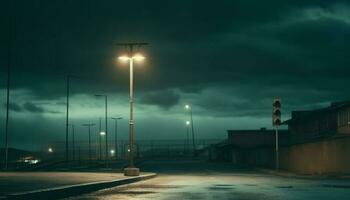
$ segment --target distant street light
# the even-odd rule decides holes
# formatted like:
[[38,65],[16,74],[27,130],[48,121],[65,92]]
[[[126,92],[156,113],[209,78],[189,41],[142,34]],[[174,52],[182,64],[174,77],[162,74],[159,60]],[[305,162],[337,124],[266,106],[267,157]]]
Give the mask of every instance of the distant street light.
[[111,157],[113,157],[115,153],[115,150],[111,149],[113,150],[110,150]]
[[53,149],[52,148],[48,148],[48,153],[53,153]]
[[107,104],[108,102],[107,97],[108,99],[107,95],[97,94],[94,96],[99,97],[105,97],[105,136],[106,134],[105,143],[105,152],[106,160],[106,164],[107,166],[108,154],[108,122],[107,118],[108,120],[107,113]]
[[75,161],[75,128],[74,124],[68,124],[71,125],[72,133],[72,149],[73,159],[71,160]]
[[117,160],[118,156],[118,145],[117,141],[118,131],[118,120],[124,119],[121,117],[112,117],[111,119],[115,121],[115,157]]
[[190,113],[190,117],[191,123],[190,121],[192,132],[192,141],[193,151],[193,155],[195,155],[195,148],[196,150],[195,143],[195,138],[194,127],[193,118],[192,109],[190,105],[185,105],[185,109],[189,111]]
[[101,123],[101,118],[99,118],[99,132],[98,133],[99,137],[98,135],[99,139],[99,160],[102,160],[102,137],[101,139],[102,135],[101,132],[102,134]]
[[130,111],[129,132],[129,160],[128,167],[124,169],[124,175],[129,176],[138,176],[139,174],[139,169],[134,166],[134,118],[133,114],[134,94],[134,88],[133,73],[133,69],[134,61],[142,61],[146,58],[143,55],[139,54],[134,54],[133,52],[133,48],[135,45],[138,46],[146,45],[148,43],[120,43],[116,45],[120,45],[129,47],[129,54],[118,57],[118,59],[122,61],[129,62],[130,78]]
[[84,124],[82,125],[88,127],[88,135],[89,149],[89,159],[91,162],[91,155],[92,157],[91,150],[91,127],[96,125],[92,123],[87,123],[89,124]]
[[190,125],[191,124],[190,121],[186,121],[186,125],[187,135],[186,148],[188,153],[189,147],[189,145],[190,141],[189,143],[190,138],[189,140]]
[[[101,161],[102,159],[102,137],[106,135],[105,132],[104,132],[100,130],[99,134],[99,157]],[[101,130],[101,118],[100,120],[100,128]]]
[[67,75],[66,80],[67,82],[66,87],[66,133],[65,150],[65,159],[67,163],[69,159],[69,149],[68,140],[69,124],[69,104],[70,88],[70,82],[71,78],[78,78],[77,76],[69,75]]

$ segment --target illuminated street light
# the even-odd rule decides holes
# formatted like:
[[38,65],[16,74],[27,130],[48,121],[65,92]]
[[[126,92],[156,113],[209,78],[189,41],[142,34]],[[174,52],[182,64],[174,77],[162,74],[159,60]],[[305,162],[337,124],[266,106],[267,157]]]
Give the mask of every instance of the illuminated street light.
[[[129,162],[128,167],[124,170],[124,174],[127,176],[138,176],[139,174],[139,169],[134,166],[134,117],[133,113],[134,95],[134,88],[133,73],[133,69],[134,61],[141,61],[145,59],[145,57],[140,54],[135,54],[132,56],[125,56],[125,55],[118,57],[119,60],[124,61],[129,61],[130,75],[130,111],[129,132],[129,147],[128,151],[129,157]],[[132,46],[135,44],[129,44],[130,46],[130,55],[132,55]]]
[[118,139],[117,141],[118,137],[118,120],[124,119],[121,117],[111,117],[111,119],[115,121],[115,149],[116,157],[115,157],[117,160],[118,156]]
[[52,148],[48,148],[48,153],[53,153],[53,149]]
[[190,138],[189,135],[190,129],[190,125],[191,125],[190,121],[186,121],[186,137],[187,135],[186,140],[187,138],[186,143],[186,152],[190,151],[189,150],[190,140],[189,142]]
[[105,136],[107,134],[105,132],[101,131],[100,134],[101,136]]
[[190,121],[192,132],[192,141],[193,155],[195,155],[195,148],[196,150],[195,143],[195,135],[194,131],[193,120],[192,107],[189,105],[185,105],[185,109],[189,111],[190,113]]
[[108,99],[107,95],[99,94],[95,94],[95,97],[104,97],[105,99],[105,137],[106,135],[105,140],[105,150],[106,164],[106,168],[108,164],[108,126],[107,121],[108,123],[108,118],[107,113],[108,109],[107,107]]
[[113,150],[110,150],[110,153],[112,157],[115,153],[115,150],[111,149]]

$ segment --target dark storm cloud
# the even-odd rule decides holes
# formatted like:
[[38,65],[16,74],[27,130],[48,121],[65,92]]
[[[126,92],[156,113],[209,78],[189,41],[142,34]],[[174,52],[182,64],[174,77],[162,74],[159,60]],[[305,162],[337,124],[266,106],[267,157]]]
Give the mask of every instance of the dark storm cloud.
[[[20,112],[37,113],[53,113],[51,114],[61,113],[56,111],[47,110],[40,106],[34,103],[30,102],[28,102],[21,104],[11,102],[9,105],[9,109],[12,111],[16,112]],[[3,108],[6,109],[6,104],[5,105],[4,103]]]
[[34,113],[42,113],[46,111],[42,108],[36,105],[31,102],[25,102],[27,103],[23,104],[23,109],[25,109],[27,111]]
[[[318,90],[334,94],[340,98],[348,97],[338,86],[348,82],[346,78],[350,75],[349,64],[346,54],[349,50],[349,24],[338,18],[329,17],[329,15],[342,15],[337,10],[350,8],[347,1],[248,1],[178,1],[171,3],[163,1],[135,2],[132,13],[126,8],[129,2],[103,1],[76,1],[72,2],[54,1],[38,1],[34,2],[16,0],[12,2],[15,7],[13,33],[13,89],[26,88],[33,90],[38,97],[55,99],[65,95],[65,74],[69,73],[102,79],[109,84],[97,85],[93,79],[84,81],[73,80],[71,93],[80,93],[111,92],[117,89],[119,93],[127,93],[128,71],[123,67],[116,67],[114,59],[118,50],[113,45],[113,41],[138,40],[150,42],[150,46],[144,49],[148,57],[145,66],[135,68],[137,89],[145,91],[154,90],[167,92],[171,88],[178,88],[185,93],[199,93],[210,86],[218,87],[229,84],[233,87],[247,85],[245,98],[254,98],[254,94],[262,88],[278,85],[281,91],[285,90],[298,97],[296,90]],[[163,101],[148,100],[157,95],[153,94],[141,101],[146,104],[157,104],[162,107],[167,108],[177,103],[177,96],[169,92],[162,95]],[[315,17],[311,19],[303,13],[313,9],[319,10]],[[6,62],[6,46],[1,49],[1,61],[3,67]],[[6,29],[6,21],[3,17],[1,24]],[[6,38],[7,33],[3,32],[1,38]]]
[[[12,101],[9,105],[9,110],[17,112],[21,112],[22,110],[21,106],[15,103],[12,103]],[[6,104],[3,104],[3,106],[6,110]]]
[[180,95],[179,94],[172,90],[163,90],[161,91],[149,92],[142,95],[139,101],[139,102],[143,104],[154,105],[160,106],[161,108],[168,109],[178,104],[180,99]]

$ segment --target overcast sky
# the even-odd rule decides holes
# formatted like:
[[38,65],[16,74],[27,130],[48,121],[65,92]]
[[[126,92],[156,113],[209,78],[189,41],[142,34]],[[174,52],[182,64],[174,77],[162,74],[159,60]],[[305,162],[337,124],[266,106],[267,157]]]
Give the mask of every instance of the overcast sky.
[[[226,138],[226,129],[254,129],[262,127],[271,128],[271,105],[273,97],[281,97],[283,120],[289,119],[291,110],[310,109],[327,106],[331,101],[349,100],[350,66],[350,5],[348,1],[332,0],[285,0],[258,1],[246,0],[191,1],[187,0],[166,1],[64,0],[12,0],[11,8],[6,0],[2,0],[0,8],[0,40],[1,144],[4,140],[6,91],[6,70],[8,62],[9,16],[12,15],[11,73],[10,145],[15,147],[36,148],[45,142],[65,140],[65,75],[72,74],[82,77],[71,81],[71,114],[70,123],[76,124],[79,139],[86,139],[86,129],[80,125],[89,122],[98,123],[98,117],[104,117],[104,100],[93,96],[100,93],[109,95],[109,116],[124,116],[120,126],[120,137],[126,140],[128,132],[128,111],[129,73],[127,64],[118,63],[115,58],[123,52],[123,48],[113,45],[117,42],[147,42],[151,44],[139,50],[147,56],[145,63],[135,63],[135,121],[137,139],[185,139],[185,122],[190,117],[184,109],[185,104],[192,104],[197,138]],[[112,121],[108,131],[114,131]]]

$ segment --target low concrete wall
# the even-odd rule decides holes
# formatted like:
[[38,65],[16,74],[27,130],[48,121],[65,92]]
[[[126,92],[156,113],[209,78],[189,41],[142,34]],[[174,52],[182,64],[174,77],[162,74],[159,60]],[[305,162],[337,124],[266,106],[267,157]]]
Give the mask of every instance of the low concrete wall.
[[350,173],[350,137],[339,137],[337,138],[333,138],[321,141],[293,145],[288,147],[284,147],[280,149],[280,167],[287,170],[303,174],[313,174],[336,173]]

